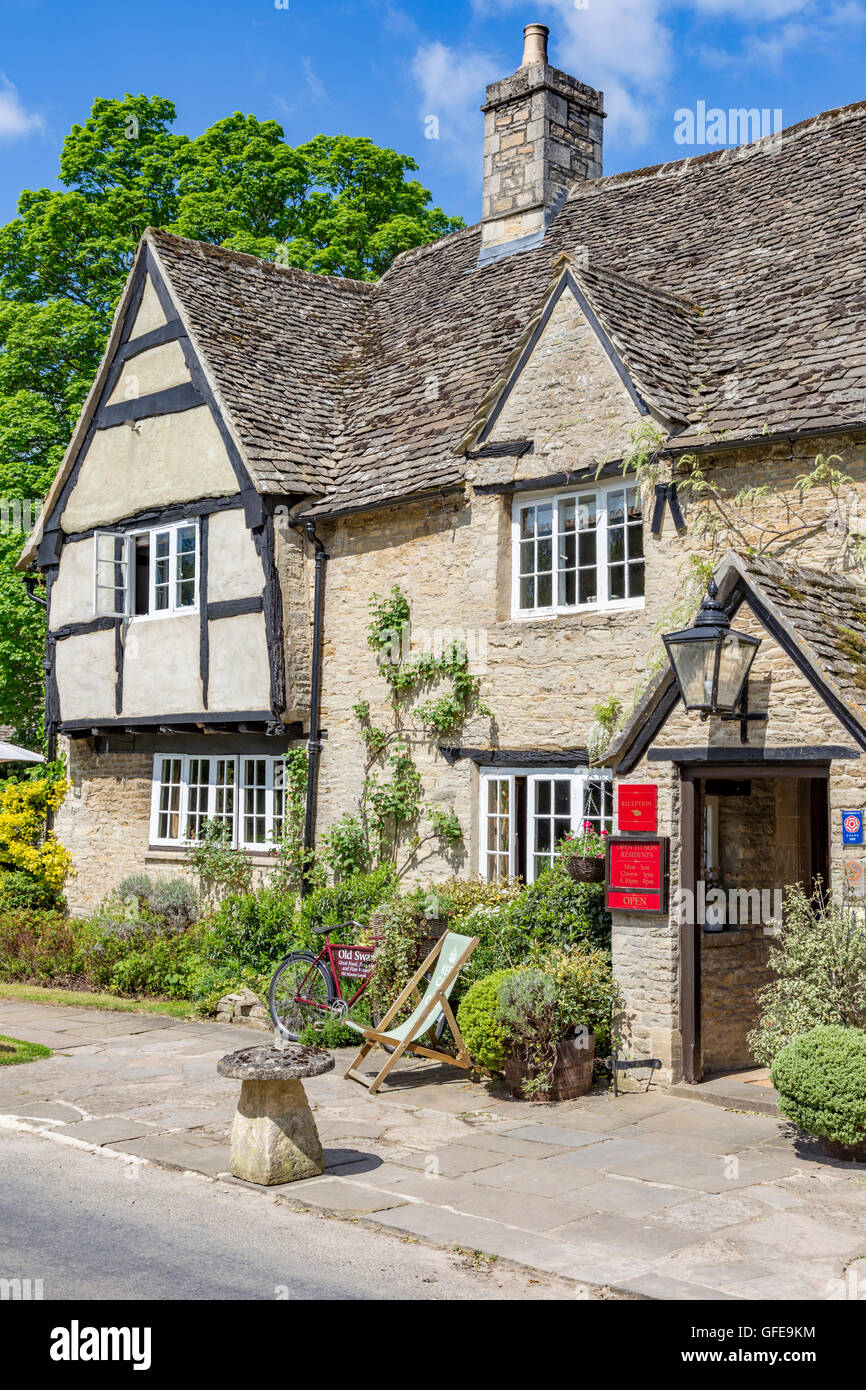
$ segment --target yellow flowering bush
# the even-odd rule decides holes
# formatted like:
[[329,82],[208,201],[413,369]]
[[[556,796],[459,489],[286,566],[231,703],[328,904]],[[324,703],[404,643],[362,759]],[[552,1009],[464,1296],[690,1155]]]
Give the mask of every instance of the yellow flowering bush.
[[60,891],[67,877],[73,872],[70,854],[51,832],[46,835],[44,827],[47,813],[59,809],[68,789],[66,780],[38,778],[33,780],[0,784],[0,865],[12,869],[23,870],[56,891]]

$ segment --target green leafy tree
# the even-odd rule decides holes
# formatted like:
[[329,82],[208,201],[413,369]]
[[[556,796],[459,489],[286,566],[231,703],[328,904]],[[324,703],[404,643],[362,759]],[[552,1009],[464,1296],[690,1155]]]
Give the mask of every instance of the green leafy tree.
[[463,225],[430,204],[429,192],[407,176],[417,168],[413,160],[361,138],[322,135],[295,149],[287,144],[280,124],[235,112],[194,139],[172,132],[176,108],[167,98],[128,94],[121,100],[97,98],[86,121],[70,130],[60,154],[60,189],[24,190],[16,218],[0,230],[0,498],[6,507],[0,526],[0,724],[12,724],[22,742],[39,742],[44,624],[40,609],[29,601],[14,567],[23,543],[28,503],[39,502],[49,487],[97,369],[111,321],[142,233],[150,225],[320,273],[374,280],[385,271],[399,252],[431,240]]

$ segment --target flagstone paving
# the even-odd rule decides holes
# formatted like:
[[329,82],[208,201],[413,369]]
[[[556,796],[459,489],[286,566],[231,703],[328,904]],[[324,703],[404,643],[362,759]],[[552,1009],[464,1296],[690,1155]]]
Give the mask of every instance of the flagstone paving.
[[[305,1083],[326,1152],[326,1175],[266,1192],[270,1196],[445,1246],[455,1245],[638,1297],[665,1299],[866,1299],[866,1166],[830,1161],[777,1117],[720,1108],[654,1089],[647,1094],[594,1093],[575,1102],[537,1106],[516,1102],[496,1086],[423,1061],[401,1063],[391,1088],[374,1096],[342,1078],[340,1053],[335,1071]],[[27,1066],[0,1070],[0,1126],[25,1128],[131,1162],[156,1163],[235,1183],[228,1173],[229,1136],[239,1085],[216,1074],[218,1057],[247,1044],[252,1034],[224,1025],[0,1000],[0,1032],[54,1048],[54,1056]]]

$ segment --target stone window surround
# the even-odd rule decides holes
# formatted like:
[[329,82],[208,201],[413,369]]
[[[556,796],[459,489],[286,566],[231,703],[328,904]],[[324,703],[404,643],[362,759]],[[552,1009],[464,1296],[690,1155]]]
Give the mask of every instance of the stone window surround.
[[[166,753],[154,753],[153,764],[149,842],[148,849],[150,853],[175,852],[189,847],[195,842],[183,837],[167,837],[159,835],[160,799],[164,763],[181,762],[180,791],[176,813],[181,831],[186,827],[190,804],[190,765],[209,761],[208,800],[207,819],[223,818],[217,807],[217,796],[229,784],[225,777],[217,781],[217,763],[232,763],[233,769],[232,847],[250,855],[270,857],[280,836],[284,807],[284,760],[282,755],[265,755],[220,750],[219,755]],[[245,838],[245,823],[253,814],[264,823],[265,841]],[[264,780],[259,784],[246,778],[249,763],[264,764]],[[261,806],[248,808],[249,793],[261,792],[258,800]]]
[[[537,767],[507,767],[491,766],[478,769],[478,873],[483,880],[488,880],[488,855],[496,852],[489,842],[489,826],[491,817],[488,807],[490,782],[506,782],[508,786],[508,875],[513,878],[517,872],[517,843],[519,835],[525,840],[526,882],[535,882],[535,864],[534,837],[531,833],[538,784],[546,779],[568,780],[571,790],[569,816],[571,833],[577,833],[589,815],[586,808],[586,788],[589,783],[603,781],[611,791],[611,814],[602,818],[606,829],[613,830],[612,793],[612,777],[608,769]],[[519,826],[517,822],[515,786],[517,777],[527,780],[526,822]]]
[[[175,616],[195,615],[199,612],[201,561],[201,534],[198,517],[187,517],[173,522],[145,527],[137,526],[125,532],[97,529],[93,536],[94,553],[94,616],[118,616],[137,623],[161,620]],[[118,540],[123,540],[125,553],[122,561],[115,561],[123,566],[124,605],[122,610],[99,607],[99,589],[112,586],[100,585],[100,546],[107,538],[115,547]],[[180,530],[192,528],[195,535],[194,564],[194,603],[180,607],[176,600],[176,588],[179,581],[177,539]],[[168,588],[169,603],[166,609],[157,609],[155,601],[155,537],[166,533],[170,535]],[[148,535],[150,544],[148,590],[148,612],[135,613],[136,567],[136,539]],[[111,563],[103,557],[101,563]]]
[[[511,598],[511,620],[516,622],[545,621],[563,616],[640,610],[645,607],[645,595],[622,599],[607,598],[608,580],[606,551],[607,545],[607,497],[609,493],[637,487],[636,477],[626,476],[578,487],[541,491],[537,494],[527,490],[514,497],[512,503],[511,563],[512,567]],[[602,597],[591,603],[564,605],[555,603],[549,607],[521,608],[520,603],[520,570],[521,513],[525,507],[552,504],[555,515],[560,502],[595,497],[597,509],[597,547],[596,568]],[[554,554],[553,584],[557,582],[558,571]],[[556,533],[551,537],[555,546]]]

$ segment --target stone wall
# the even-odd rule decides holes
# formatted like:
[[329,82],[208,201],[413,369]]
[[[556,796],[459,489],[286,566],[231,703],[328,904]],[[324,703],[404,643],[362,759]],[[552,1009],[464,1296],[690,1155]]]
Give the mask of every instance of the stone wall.
[[72,915],[84,915],[93,911],[129,872],[151,872],[147,859],[151,802],[153,755],[138,753],[95,753],[89,739],[61,739],[61,748],[66,754],[71,787],[56,817],[56,834],[72,855],[76,874],[67,882],[66,893]]
[[759,927],[703,934],[701,971],[702,1061],[704,1074],[740,1069],[755,1065],[747,1040],[748,1033],[758,1022],[759,1011],[757,1001],[758,992],[771,978],[768,963],[772,942]]

